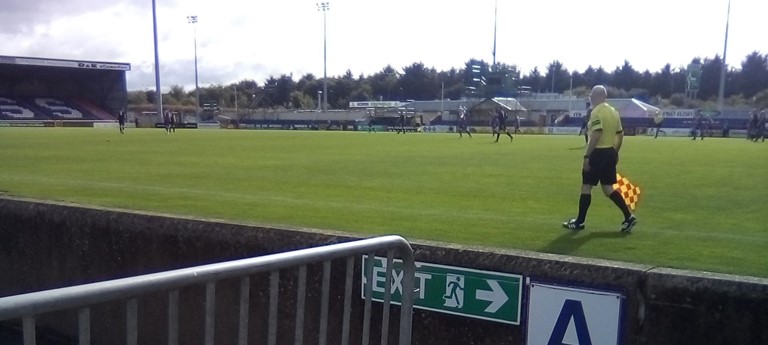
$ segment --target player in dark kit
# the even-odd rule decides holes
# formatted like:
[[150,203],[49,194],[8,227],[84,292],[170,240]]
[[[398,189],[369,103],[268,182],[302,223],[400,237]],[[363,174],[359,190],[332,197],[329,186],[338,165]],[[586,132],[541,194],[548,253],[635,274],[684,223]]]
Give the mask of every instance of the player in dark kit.
[[705,122],[704,115],[700,113],[699,113],[695,120],[694,121],[694,126],[691,131],[692,136],[693,136],[692,140],[696,140],[697,132],[700,134],[700,140],[703,140],[705,131]]
[[759,120],[757,109],[753,109],[750,113],[750,119],[748,123],[747,130],[747,140],[754,140],[752,139],[756,137],[757,128]]
[[171,114],[170,112],[169,117],[169,121],[170,129],[174,134],[175,132],[176,127],[175,124],[175,117],[172,112]]
[[468,134],[471,139],[472,135],[468,130],[466,115],[467,111],[465,107],[463,106],[459,106],[459,115],[458,120],[457,131],[459,134],[461,139],[464,132]]
[[401,111],[403,112],[399,112],[398,126],[396,130],[397,130],[397,134],[401,133],[401,131],[404,135],[406,133],[405,126],[406,119],[405,116],[405,111]]
[[768,111],[764,110],[760,112],[760,113],[757,124],[756,133],[753,140],[756,142],[760,141],[763,142],[765,141],[766,121],[767,121],[766,117],[768,116]]
[[376,131],[375,126],[374,128],[373,123],[375,115],[375,110],[370,110],[367,115],[367,122],[368,130],[369,134],[372,130],[375,134]]
[[520,117],[516,114],[515,113],[514,120],[514,129],[513,133],[518,134],[516,133],[521,133],[522,135],[522,132],[520,128],[521,121]]
[[655,131],[654,139],[658,138],[659,132],[664,132],[666,136],[666,132],[665,132],[661,129],[663,122],[664,119],[660,111],[656,110],[653,120]]
[[588,144],[588,125],[590,118],[592,110],[592,108],[588,107],[585,115],[582,119],[582,124],[579,133],[579,135],[584,135],[585,140],[585,144]]
[[119,130],[121,134],[124,134],[125,127],[126,117],[125,111],[121,110],[118,114],[117,118],[118,120],[119,126]]
[[166,111],[163,115],[164,129],[165,127],[166,134],[169,134],[170,132],[170,116],[171,116],[169,111]]
[[497,123],[498,130],[495,132],[496,138],[495,142],[498,142],[500,135],[502,131],[508,136],[509,136],[511,141],[515,138],[508,132],[507,128],[506,123],[508,116],[501,107],[498,107],[496,111]]

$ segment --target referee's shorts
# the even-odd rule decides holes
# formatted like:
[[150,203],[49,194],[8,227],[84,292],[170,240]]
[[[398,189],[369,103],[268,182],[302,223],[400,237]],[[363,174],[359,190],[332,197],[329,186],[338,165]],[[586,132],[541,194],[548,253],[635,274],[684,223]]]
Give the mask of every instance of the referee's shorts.
[[603,185],[612,185],[617,182],[616,175],[616,167],[618,160],[618,155],[616,151],[613,147],[608,148],[597,148],[592,151],[589,160],[590,171],[582,171],[582,184],[595,186],[599,183]]

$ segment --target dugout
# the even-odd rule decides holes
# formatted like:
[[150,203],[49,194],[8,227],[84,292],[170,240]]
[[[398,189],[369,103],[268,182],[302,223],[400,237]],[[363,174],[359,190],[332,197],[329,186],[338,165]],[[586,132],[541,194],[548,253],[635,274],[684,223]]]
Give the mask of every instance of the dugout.
[[[115,114],[127,106],[127,91],[126,72],[131,70],[130,64],[113,62],[72,60],[26,57],[0,56],[0,97],[4,98],[0,106],[0,120],[115,120]],[[77,112],[66,113],[56,112],[57,109],[73,109]],[[35,115],[30,117],[30,112]]]

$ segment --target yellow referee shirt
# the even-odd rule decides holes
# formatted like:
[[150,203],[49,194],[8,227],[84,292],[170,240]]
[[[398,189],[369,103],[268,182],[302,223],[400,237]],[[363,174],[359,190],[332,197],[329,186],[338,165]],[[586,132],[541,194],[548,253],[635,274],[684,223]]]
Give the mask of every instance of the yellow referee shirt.
[[614,147],[615,138],[617,133],[621,133],[623,130],[620,117],[617,111],[611,106],[607,102],[603,102],[595,107],[592,111],[589,126],[590,132],[597,130],[602,130],[602,134],[597,143],[596,148],[605,148]]

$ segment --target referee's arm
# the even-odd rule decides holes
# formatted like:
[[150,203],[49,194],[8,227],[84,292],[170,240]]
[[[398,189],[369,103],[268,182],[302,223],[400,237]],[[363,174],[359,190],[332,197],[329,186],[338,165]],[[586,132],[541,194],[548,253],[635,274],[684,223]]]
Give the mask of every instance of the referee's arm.
[[616,153],[618,154],[622,146],[623,142],[623,136],[624,138],[623,130],[616,132],[615,143],[614,145]]

